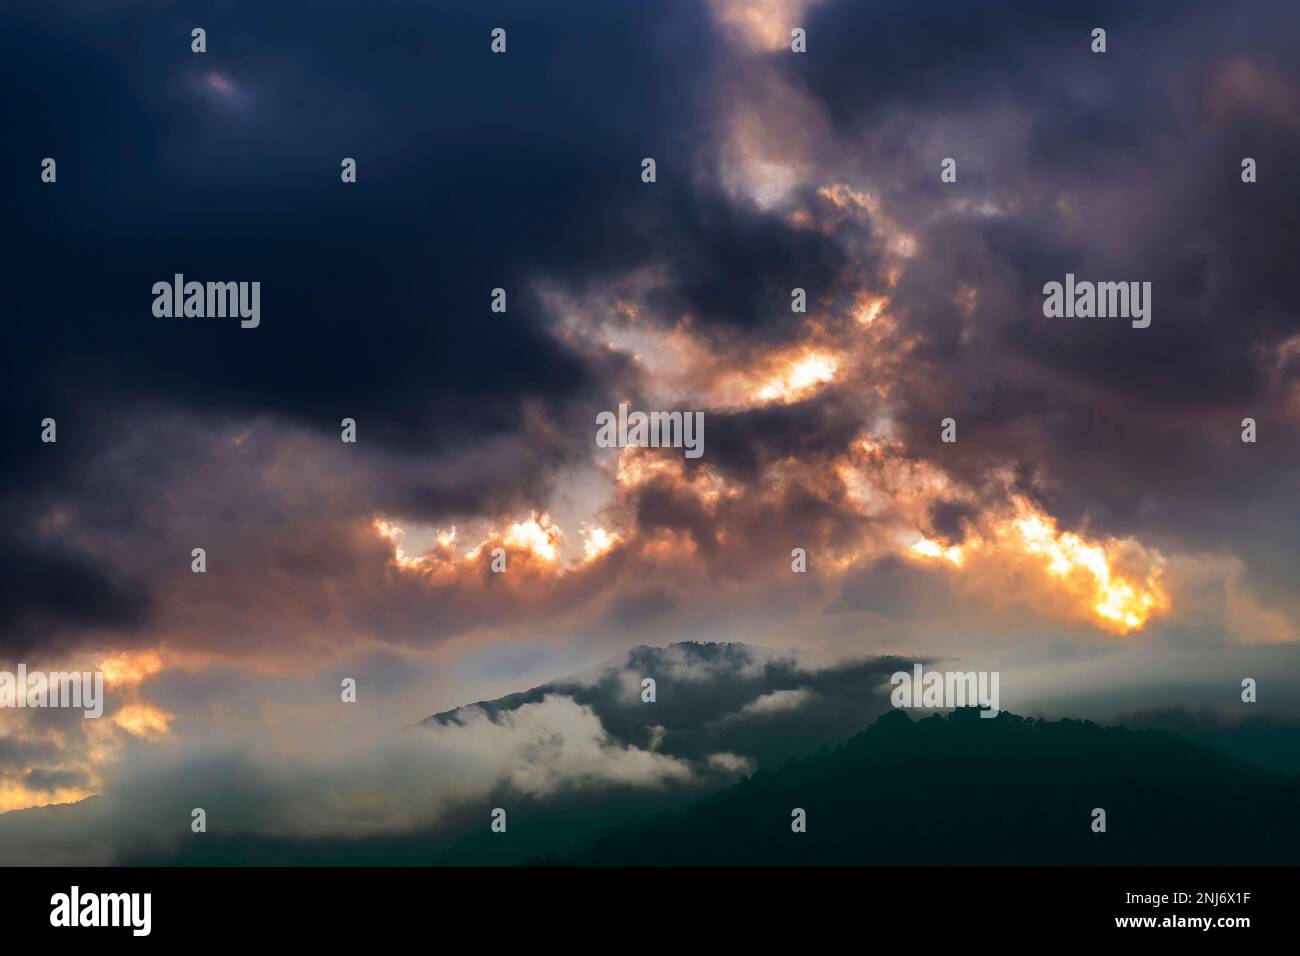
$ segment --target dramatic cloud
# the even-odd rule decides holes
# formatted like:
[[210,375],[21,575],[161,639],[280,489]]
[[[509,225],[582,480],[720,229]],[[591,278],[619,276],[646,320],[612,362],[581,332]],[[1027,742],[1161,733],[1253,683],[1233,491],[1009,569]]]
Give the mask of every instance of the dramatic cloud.
[[[378,659],[365,679],[427,681],[426,709],[384,712],[391,726],[480,697],[495,697],[632,648],[693,639],[790,647],[841,669],[668,650],[529,698],[529,710],[465,712],[439,739],[447,753],[494,753],[473,776],[538,796],[585,781],[635,788],[682,785],[798,749],[792,723],[758,753],[752,726],[803,719],[827,735],[860,729],[883,677],[862,655],[973,660],[1023,677],[1003,693],[1035,708],[1110,706],[1117,674],[1154,699],[1196,674],[1195,695],[1224,693],[1300,640],[1295,490],[1300,469],[1300,295],[1293,277],[1300,152],[1300,17],[1290,3],[1097,3],[1085,11],[1020,0],[983,4],[777,0],[638,4],[575,0],[560,18],[533,3],[420,7],[383,0],[356,11],[233,3],[208,17],[209,53],[191,54],[182,11],[61,3],[0,13],[0,78],[13,97],[15,255],[0,426],[7,467],[0,502],[0,667],[105,669],[110,707],[97,730],[54,718],[0,715],[0,811],[100,794],[109,808],[182,767],[199,720],[215,724],[203,760],[229,732],[230,762],[270,807],[299,786],[344,775],[340,764],[305,760],[281,776],[247,731],[258,690],[289,688],[333,719],[339,679]],[[149,289],[174,277],[262,282],[262,324],[151,315]],[[1152,282],[1152,324],[1043,316],[1042,287],[1065,277]],[[596,447],[596,416],[620,407],[704,413],[704,450]],[[251,829],[350,833],[369,812],[361,784],[296,813],[240,818]],[[299,751],[311,736],[291,709],[265,705],[283,722],[276,746]],[[660,681],[654,721],[641,719],[642,677]],[[382,826],[424,825],[417,812],[383,810]],[[490,54],[488,30],[508,25],[509,53]],[[400,759],[382,746],[367,767],[380,777]],[[57,184],[38,181],[42,156],[58,158]],[[1110,32],[1105,56],[1087,46],[1097,22]],[[357,159],[357,183],[339,181],[342,159]],[[807,30],[808,53],[790,51],[793,28]],[[1241,182],[1242,158],[1257,160],[1258,182]],[[57,420],[58,442],[40,442],[43,419]],[[656,182],[640,181],[642,158],[656,158]],[[247,706],[216,707],[221,687]],[[1292,668],[1274,694],[1300,689]]]

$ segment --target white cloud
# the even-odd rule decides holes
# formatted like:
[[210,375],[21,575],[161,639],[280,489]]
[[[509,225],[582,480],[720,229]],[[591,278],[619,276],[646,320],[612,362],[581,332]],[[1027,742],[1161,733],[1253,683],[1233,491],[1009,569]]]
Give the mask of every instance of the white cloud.
[[711,768],[727,774],[738,775],[751,773],[756,765],[752,758],[728,752],[718,752],[708,756],[707,763]]
[[798,709],[806,704],[816,696],[815,692],[808,688],[778,690],[762,695],[747,703],[737,712],[726,717],[724,721],[745,720],[784,713]]
[[545,797],[586,787],[655,788],[694,781],[695,773],[687,761],[620,743],[608,733],[592,709],[560,694],[496,715],[475,707],[461,710],[461,724],[416,726],[396,735],[389,730],[340,742],[334,751],[290,754],[276,749],[265,739],[233,741],[171,741],[135,750],[106,775],[103,795],[78,805],[0,815],[0,845],[5,845],[7,861],[20,865],[65,864],[110,864],[124,855],[166,851],[189,834],[190,807],[205,807],[212,830],[301,838],[360,837],[434,827],[447,812],[502,785],[529,796]]

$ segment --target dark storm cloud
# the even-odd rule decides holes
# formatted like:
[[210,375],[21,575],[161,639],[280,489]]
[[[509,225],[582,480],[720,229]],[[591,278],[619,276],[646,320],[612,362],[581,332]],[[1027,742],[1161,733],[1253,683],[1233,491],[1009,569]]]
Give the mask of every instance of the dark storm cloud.
[[698,193],[678,197],[668,216],[656,216],[658,229],[650,238],[648,251],[667,264],[672,286],[650,296],[650,304],[671,320],[688,313],[704,325],[707,333],[714,324],[722,326],[718,331],[743,331],[751,344],[758,338],[777,340],[793,336],[799,328],[791,319],[791,290],[799,286],[825,296],[836,287],[851,257],[837,239],[817,233],[797,230],[776,213],[729,201],[725,197],[702,188]]
[[[141,599],[74,551],[32,546],[30,525],[54,502],[75,497],[107,520],[141,527],[149,502],[126,486],[113,501],[88,486],[88,462],[122,459],[119,443],[159,409],[183,409],[212,423],[286,419],[335,435],[342,416],[357,418],[363,442],[389,446],[392,459],[371,463],[373,504],[423,515],[484,509],[532,489],[568,453],[539,439],[509,456],[510,468],[469,454],[451,468],[429,461],[529,430],[527,402],[539,416],[588,383],[582,365],[546,334],[528,283],[540,268],[582,272],[628,256],[636,238],[624,223],[648,194],[638,193],[640,157],[674,150],[695,119],[693,64],[706,64],[703,12],[683,3],[668,17],[651,5],[570,4],[564,18],[525,2],[493,7],[317,4],[305,9],[237,3],[201,12],[132,4],[101,8],[72,3],[6,10],[0,59],[10,150],[4,171],[22,240],[15,245],[3,381],[6,505],[5,580],[7,621],[24,633],[51,629],[58,621],[115,626],[139,620]],[[150,288],[178,272],[197,280],[259,280],[263,290],[261,326],[247,331],[231,319],[155,319]],[[200,448],[135,448],[151,458],[125,464],[141,470]],[[507,56],[489,54],[489,31],[499,24],[511,30]],[[59,161],[57,186],[42,185],[34,172],[45,155]],[[59,446],[35,445],[44,416],[58,419]],[[199,22],[208,32],[208,54],[190,53],[190,29]],[[509,313],[489,312],[490,292],[498,286],[509,290]],[[338,181],[343,156],[358,158],[358,184]]]
[[[1152,29],[1174,33],[1180,20],[1209,7],[1210,3],[1173,0],[1136,5],[1119,0],[1085,0],[1067,5],[1038,3],[1033,0],[1006,0],[978,5],[939,0],[889,0],[870,4],[835,2],[812,4],[805,18],[810,38],[815,38],[816,54],[783,63],[786,74],[805,83],[845,127],[904,108],[970,109],[985,106],[992,100],[1026,95],[1061,105],[1063,97],[1078,97],[1077,104],[1087,107],[1089,90],[1061,79],[1062,52],[1078,51],[1081,68],[1110,68],[1117,59],[1131,63],[1159,59],[1162,47],[1150,44]],[[1101,26],[1113,35],[1105,63],[1089,62],[1090,31]],[[1124,126],[1120,122],[1101,123],[1107,112],[1098,109],[1091,135]],[[1028,71],[1040,71],[1036,87],[1025,88],[1020,81]]]
[[[1038,477],[1025,486],[1069,527],[1088,517],[1109,528],[1202,547],[1242,546],[1262,580],[1275,576],[1278,554],[1300,545],[1295,522],[1268,517],[1280,509],[1292,515],[1300,428],[1270,357],[1297,328],[1300,298],[1293,269],[1300,184],[1288,171],[1300,163],[1300,72],[1289,52],[1300,37],[1300,20],[1291,4],[1005,4],[814,4],[806,17],[813,50],[807,57],[770,56],[772,64],[830,113],[840,142],[853,143],[898,219],[915,227],[923,252],[909,264],[895,296],[921,340],[899,414],[907,446],[972,484],[999,463]],[[1147,280],[1154,284],[1152,327],[1138,331],[1117,320],[1049,320],[1042,316],[1042,284],[1070,272],[1082,278]],[[940,446],[937,422],[950,414],[959,420],[959,446]],[[1239,442],[1240,420],[1249,415],[1269,437],[1254,447]],[[963,283],[978,290],[980,300],[967,317],[952,298]],[[1249,186],[1239,180],[1244,155],[1272,173]],[[1109,52],[1091,54],[1088,35],[1095,25],[1108,29]],[[939,160],[958,158],[958,183],[938,183]],[[963,212],[955,204],[985,200],[1001,210],[991,216]]]
[[[543,503],[560,466],[590,453],[589,404],[601,406],[634,364],[621,355],[591,358],[560,343],[534,282],[586,289],[650,265],[665,273],[643,303],[646,323],[692,318],[701,341],[725,356],[796,340],[805,330],[789,311],[789,289],[802,285],[831,338],[843,331],[848,298],[862,283],[879,292],[884,263],[874,214],[829,225],[829,201],[814,190],[842,178],[873,193],[921,247],[889,292],[909,353],[885,379],[905,452],[980,490],[990,469],[1005,467],[1068,528],[1084,522],[1169,543],[1242,544],[1266,582],[1297,544],[1293,509],[1296,425],[1278,401],[1288,376],[1267,361],[1300,310],[1292,280],[1299,127],[1288,110],[1300,85],[1285,51],[1300,19],[1283,5],[1142,4],[814,4],[807,14],[812,52],[744,57],[720,42],[703,5],[590,2],[553,12],[522,3],[482,10],[324,4],[306,11],[238,4],[204,14],[210,53],[189,53],[190,13],[128,5],[109,14],[78,5],[6,12],[0,76],[17,95],[9,121],[15,218],[22,226],[2,389],[8,471],[0,563],[29,573],[11,596],[18,632],[139,624],[150,610],[137,581],[176,581],[195,542],[242,556],[246,604],[274,577],[307,622],[327,583],[347,581],[365,629],[413,634],[496,622],[491,606],[454,606],[429,623],[436,588],[406,608],[387,605],[386,551],[362,527],[374,509],[431,522]],[[772,505],[746,512],[762,469],[787,458],[825,465],[854,439],[872,381],[851,378],[793,405],[709,414],[708,463],[747,489],[713,514],[671,482],[651,482],[630,500],[641,530],[678,529],[716,559],[720,542],[844,541],[865,524],[827,487],[793,480]],[[756,91],[754,70],[774,70],[832,117],[828,142],[803,133],[807,116],[788,108],[788,132],[816,155],[793,197],[819,225],[807,229],[723,186],[728,170],[707,166],[728,119],[713,80]],[[1153,327],[1042,318],[1040,288],[1065,274],[1154,281]],[[256,331],[216,319],[154,319],[149,286],[179,271],[191,278],[261,280],[264,320]],[[363,442],[344,457],[326,450],[343,415],[357,418]],[[1249,413],[1267,436],[1243,468],[1237,422]],[[610,602],[610,621],[641,617],[635,590]],[[274,444],[314,431],[322,445],[276,458]],[[961,161],[959,184],[939,185],[936,164],[951,150]],[[42,522],[71,501],[72,530],[48,536]],[[1247,152],[1261,161],[1261,182],[1241,185],[1236,164]],[[963,515],[935,512],[932,530],[956,541]],[[58,186],[40,185],[36,166],[45,154],[60,159]],[[510,53],[492,57],[487,32],[499,24],[510,30]],[[43,416],[59,418],[60,445],[35,445]],[[939,419],[959,419],[959,445],[938,443]],[[1088,53],[1088,30],[1108,28],[1111,52]],[[360,161],[357,185],[337,181],[342,156]],[[61,601],[49,581],[81,580],[80,595]],[[640,183],[640,158],[659,158],[658,183]],[[494,286],[510,290],[508,314],[487,310]],[[954,296],[965,285],[979,291],[969,313]],[[996,215],[973,214],[961,201],[995,205]]]
[[[1298,159],[1300,123],[1266,101],[1294,99],[1300,73],[1285,52],[1300,27],[1293,10],[1278,2],[1240,5],[1087,3],[1062,6],[1009,2],[990,5],[932,3],[820,4],[809,12],[810,29],[821,35],[817,57],[794,58],[784,68],[792,81],[802,83],[840,120],[842,136],[862,136],[908,188],[890,199],[924,211],[942,199],[986,196],[1001,187],[1028,201],[1014,217],[964,223],[950,219],[924,235],[927,250],[946,253],[933,269],[973,268],[979,257],[960,259],[961,247],[984,248],[1012,263],[1021,310],[1007,317],[999,347],[1110,388],[1165,400],[1260,397],[1257,368],[1244,347],[1223,348],[1293,328],[1300,297],[1289,278],[1297,189],[1292,177],[1279,175],[1245,189],[1238,179],[1240,157],[1248,154],[1280,172]],[[1039,309],[1041,282],[1068,272],[1109,275],[1119,269],[1155,281],[1159,319],[1146,333],[1117,339],[1105,323],[1044,323]],[[991,115],[1002,106],[1024,112],[1028,122],[1026,147],[974,163],[962,161],[962,146],[984,157],[983,145],[953,135],[933,157],[918,148],[924,136],[882,144],[870,132],[896,111],[910,109],[917,132],[934,129],[953,116]],[[951,307],[912,313],[925,322],[935,358],[959,331]],[[938,160],[954,153],[959,155],[960,184],[936,190]],[[1065,221],[1042,197],[1078,200],[1081,225]],[[1090,27],[1107,26],[1110,50],[1102,56],[1088,52]],[[872,57],[862,57],[862,37],[871,37]]]
[[747,483],[753,481],[763,469],[774,461],[792,455],[803,461],[824,460],[842,451],[861,429],[861,421],[855,410],[843,401],[843,397],[832,390],[808,400],[788,405],[772,406],[734,413],[709,415],[708,463]]
[[21,657],[39,646],[46,651],[61,644],[65,638],[85,627],[98,627],[126,632],[147,621],[151,601],[145,588],[118,581],[87,557],[68,551],[12,540],[0,543],[0,653]]
[[[704,62],[700,13],[683,4],[667,19],[648,6],[589,3],[567,9],[565,19],[521,2],[483,11],[372,3],[364,14],[338,3],[300,9],[244,4],[203,12],[210,52],[190,53],[191,14],[129,5],[108,15],[74,5],[18,15],[5,34],[5,85],[18,92],[7,132],[26,152],[12,159],[18,209],[26,234],[18,259],[15,314],[31,316],[11,343],[14,370],[6,388],[40,408],[65,400],[81,413],[124,393],[153,402],[292,416],[328,429],[345,413],[367,422],[370,438],[421,449],[518,427],[521,397],[559,398],[583,384],[583,370],[543,333],[526,281],[541,267],[592,268],[618,253],[620,222],[638,201],[640,157],[672,148],[694,117],[690,63]],[[177,272],[195,279],[257,279],[263,283],[263,325],[253,332],[216,320],[158,320],[150,314],[150,285]],[[58,187],[45,189],[30,172],[45,154],[60,160]],[[489,30],[500,22],[513,31],[508,55],[488,53]],[[488,311],[490,291],[501,285],[513,294],[505,316]],[[359,183],[339,183],[339,160],[346,155],[359,159]]]
[[968,523],[976,514],[975,509],[968,504],[956,501],[938,501],[930,508],[930,518],[931,530],[947,543],[960,544],[965,538]]

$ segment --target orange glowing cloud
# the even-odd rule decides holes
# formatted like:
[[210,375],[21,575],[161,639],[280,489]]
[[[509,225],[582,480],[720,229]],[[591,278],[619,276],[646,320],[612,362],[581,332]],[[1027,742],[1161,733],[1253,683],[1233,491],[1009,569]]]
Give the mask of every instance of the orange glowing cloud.
[[160,653],[156,650],[135,651],[129,650],[119,650],[111,653],[97,663],[96,669],[103,673],[106,685],[119,687],[135,685],[163,670],[163,663]]
[[852,312],[855,321],[864,326],[874,323],[890,303],[890,298],[886,296],[874,296],[864,291],[859,292],[855,300]]
[[[165,669],[163,654],[159,649],[123,649],[109,651],[97,657],[92,669],[103,673],[106,705],[103,718],[80,720],[73,729],[43,726],[40,711],[27,711],[8,723],[0,740],[41,741],[52,753],[41,758],[40,769],[64,773],[73,783],[46,788],[35,787],[21,777],[0,775],[0,812],[47,805],[78,802],[100,791],[102,769],[121,757],[127,736],[155,740],[169,733],[174,716],[141,698],[141,685]],[[64,661],[56,669],[75,671],[84,666],[84,662]]]
[[[639,375],[637,384],[645,403],[653,407],[732,411],[800,401],[813,396],[844,373],[852,358],[845,345],[838,343],[821,318],[808,318],[801,341],[793,346],[757,347],[734,338],[717,338],[699,329],[691,316],[683,316],[666,326],[638,316],[640,312],[617,295],[606,301],[581,301],[554,289],[547,292],[554,311],[563,316],[558,335],[572,347],[586,350],[597,362],[612,353],[624,356]],[[879,304],[870,317],[879,313]]]
[[[514,549],[523,550],[548,563],[555,563],[558,558],[558,548],[562,547],[564,538],[562,532],[552,521],[548,514],[534,511],[525,520],[511,524],[503,539],[506,545]],[[467,558],[476,555],[479,548],[467,554]]]
[[922,560],[944,560],[956,567],[979,562],[978,578],[986,581],[995,574],[1005,580],[1018,580],[1027,569],[1038,572],[1024,598],[1051,614],[1085,620],[1103,630],[1122,635],[1143,630],[1152,619],[1168,611],[1171,605],[1162,583],[1164,557],[1130,539],[1091,540],[1078,533],[1058,530],[1055,519],[1018,496],[1013,501],[1010,514],[988,521],[985,527],[972,533],[960,546],[948,546],[924,537],[912,546],[909,553]]
[[1134,547],[1134,543],[1113,540],[1103,543],[1089,542],[1074,532],[1059,532],[1052,517],[1034,511],[1023,499],[1017,501],[1018,514],[1004,530],[1025,552],[1042,558],[1048,574],[1070,585],[1086,601],[1102,626],[1122,634],[1142,629],[1153,615],[1167,609],[1169,602],[1160,584],[1163,560],[1156,552],[1146,552],[1148,568],[1139,579],[1127,578],[1116,569],[1116,557],[1122,549]]
[[51,790],[33,790],[17,780],[0,780],[0,813],[11,811],[56,804],[74,803],[93,795],[94,791],[78,787],[58,787]]
[[622,542],[622,536],[616,532],[610,532],[599,526],[587,524],[581,529],[584,551],[584,560],[590,561],[607,552]]
[[126,704],[113,715],[112,720],[116,725],[134,736],[152,738],[166,734],[169,730],[171,721],[175,716],[143,701]]
[[716,469],[709,465],[694,466],[688,471],[682,457],[661,454],[655,450],[636,447],[620,448],[615,477],[618,492],[622,495],[656,480],[666,481],[680,491],[691,494],[699,500],[706,510],[713,511],[721,501],[738,497],[744,492],[741,487],[724,479]]
[[[835,566],[845,568],[891,552],[948,569],[956,588],[1019,601],[1049,616],[1086,621],[1095,627],[1118,635],[1138,632],[1171,608],[1163,582],[1165,557],[1132,539],[1093,539],[1080,533],[1058,529],[1056,519],[1010,489],[1010,475],[994,474],[980,492],[955,481],[936,463],[906,456],[899,441],[864,433],[832,467],[847,502],[886,531],[875,540],[861,543],[853,555],[842,555]],[[954,542],[917,530],[927,528],[933,507],[939,502],[962,503],[973,513],[961,541]]]
[[846,354],[826,346],[806,344],[758,355],[746,360],[734,357],[725,367],[716,358],[708,382],[707,392],[702,398],[706,407],[728,410],[743,410],[777,404],[789,404],[813,397],[838,378],[849,360]]
[[585,527],[579,532],[584,542],[584,558],[576,562],[565,562],[566,536],[546,511],[531,510],[526,518],[500,526],[484,525],[470,547],[457,552],[456,545],[461,536],[456,527],[436,530],[432,533],[433,546],[416,555],[408,554],[405,548],[406,531],[394,521],[384,516],[376,516],[371,523],[372,530],[392,547],[391,564],[398,569],[451,583],[458,579],[471,580],[481,572],[484,562],[494,549],[501,548],[513,559],[523,558],[531,572],[557,577],[611,549],[621,538],[601,527]]
[[772,51],[790,48],[792,28],[801,24],[801,19],[815,0],[710,0],[710,7],[715,20],[733,37],[755,51]]
[[960,566],[962,562],[962,549],[958,546],[945,546],[933,540],[923,537],[912,546],[911,551],[925,558],[941,558],[956,566]]
[[829,352],[807,351],[799,357],[789,361],[776,375],[758,388],[754,395],[761,401],[768,402],[778,401],[787,403],[816,392],[823,385],[833,380],[839,368],[839,359]]

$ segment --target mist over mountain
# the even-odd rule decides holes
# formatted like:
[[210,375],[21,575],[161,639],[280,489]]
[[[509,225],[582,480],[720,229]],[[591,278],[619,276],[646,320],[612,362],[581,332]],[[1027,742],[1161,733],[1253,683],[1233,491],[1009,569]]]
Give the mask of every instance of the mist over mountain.
[[[576,840],[605,827],[683,805],[760,768],[844,739],[888,708],[887,677],[903,663],[893,658],[862,659],[817,668],[769,649],[738,644],[688,643],[637,648],[578,674],[496,700],[463,706],[404,728],[383,727],[323,754],[281,754],[269,745],[241,754],[226,746],[143,755],[97,798],[68,808],[35,810],[19,820],[0,814],[0,837],[17,860],[35,862],[66,855],[92,862],[199,865],[512,862],[568,849]],[[509,809],[510,839],[486,841],[488,813],[495,806]],[[192,807],[208,811],[208,831],[195,835],[188,826]],[[655,679],[655,701],[642,702],[642,680]]]
[[[428,717],[425,725],[460,726],[469,715],[486,715],[491,719],[558,694],[592,710],[607,733],[624,744],[691,760],[706,760],[719,754],[732,754],[757,767],[845,739],[889,709],[888,682],[891,673],[912,667],[912,660],[893,657],[862,658],[820,667],[805,666],[794,657],[764,647],[735,643],[678,642],[663,647],[641,646],[580,673],[491,701],[482,701]],[[642,702],[644,678],[655,680],[655,701]]]
[[[274,753],[237,756],[227,749],[136,761],[120,783],[81,803],[0,814],[0,840],[13,862],[82,862],[160,865],[508,865],[542,861],[602,864],[1176,862],[1268,862],[1295,850],[1296,777],[1284,775],[1293,726],[1265,719],[1234,723],[1214,714],[1165,711],[1133,716],[1134,728],[1003,716],[988,721],[963,710],[914,720],[889,704],[889,676],[914,662],[894,657],[862,658],[817,667],[790,655],[743,643],[688,643],[638,647],[581,672],[499,698],[456,707],[404,728],[384,728],[324,759]],[[1109,832],[1094,835],[1088,826],[1095,806],[1107,810]],[[505,835],[489,830],[490,813],[500,807],[509,817]],[[790,833],[790,811],[807,810],[808,833]],[[208,831],[190,832],[192,807],[207,809]],[[644,700],[646,678],[654,680],[654,701]]]
[[[493,700],[475,702],[425,718],[415,729],[473,734],[487,726],[520,729],[514,746],[528,768],[511,779],[496,780],[488,791],[445,807],[437,826],[394,837],[313,841],[243,836],[191,839],[179,854],[136,859],[138,863],[161,864],[181,859],[190,864],[233,865],[244,859],[290,865],[509,865],[563,852],[598,831],[688,804],[749,772],[842,740],[889,709],[888,675],[912,662],[890,657],[859,659],[816,668],[772,649],[737,643],[680,642],[661,647],[639,646],[584,671]],[[647,779],[609,780],[593,776],[540,793],[521,785],[545,767],[563,762],[575,744],[553,720],[559,700],[592,714],[605,738],[601,749],[658,755],[684,770],[648,785]],[[508,809],[508,839],[487,830],[487,808]],[[655,679],[655,701],[643,702],[643,678]],[[523,731],[535,714],[548,713],[534,732]]]

